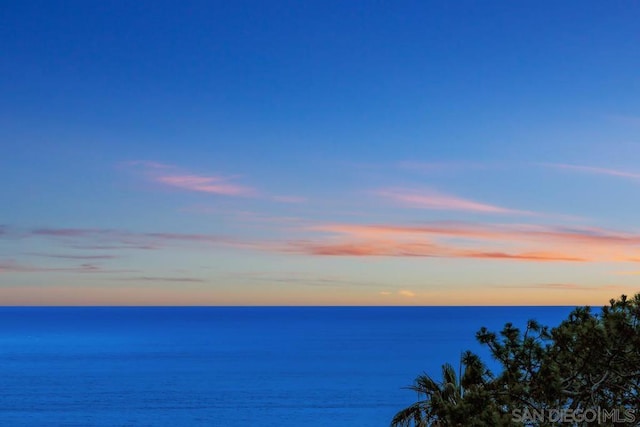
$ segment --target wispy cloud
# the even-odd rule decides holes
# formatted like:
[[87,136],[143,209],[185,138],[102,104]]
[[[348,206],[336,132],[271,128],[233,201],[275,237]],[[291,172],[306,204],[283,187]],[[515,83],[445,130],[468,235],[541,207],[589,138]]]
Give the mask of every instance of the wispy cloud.
[[[288,229],[292,236],[263,240],[247,239],[209,234],[162,232],[136,232],[108,229],[39,228],[20,232],[23,238],[42,238],[57,241],[60,247],[99,250],[121,249],[128,250],[141,249],[145,250],[175,247],[191,247],[198,248],[217,247],[318,256],[459,258],[533,262],[637,262],[640,258],[640,234],[592,227],[563,227],[543,225],[513,224],[489,224],[458,222],[433,222],[414,225],[390,224],[360,224],[338,223],[310,225],[302,222]],[[113,255],[95,254],[39,254],[45,256],[84,260],[109,259]],[[303,233],[304,238],[295,238],[297,233]]]
[[70,273],[130,273],[136,271],[129,269],[107,269],[99,265],[88,263],[84,263],[76,266],[66,267],[59,267],[43,266],[18,263],[11,261],[0,261],[0,272],[5,273]]
[[149,244],[136,244],[132,243],[110,244],[72,244],[67,246],[72,249],[91,250],[103,250],[107,251],[114,250],[156,250],[161,249],[161,246]]
[[155,181],[168,186],[190,191],[230,196],[252,196],[257,194],[256,190],[248,187],[233,183],[231,179],[226,177],[218,176],[183,175],[164,175],[155,177]]
[[307,198],[293,195],[275,195],[263,192],[251,186],[239,183],[239,175],[226,175],[219,173],[211,173],[203,174],[191,172],[173,165],[151,161],[129,161],[121,163],[121,166],[125,166],[142,173],[147,180],[175,190],[231,197],[257,198],[282,203],[303,203]]
[[433,257],[444,256],[443,252],[432,245],[427,244],[395,242],[364,241],[342,242],[303,241],[291,242],[287,249],[289,252],[313,255],[332,256],[357,256],[361,257],[372,256],[408,256]]
[[31,234],[36,235],[58,237],[79,237],[89,235],[101,234],[104,235],[111,234],[114,230],[104,229],[96,229],[74,228],[36,228],[31,231]]
[[58,259],[77,260],[106,260],[118,258],[118,256],[114,255],[100,254],[102,255],[89,255],[67,254],[53,254],[33,252],[29,252],[25,254],[28,255],[41,257]]
[[558,163],[543,163],[540,165],[552,168],[566,170],[588,173],[592,174],[605,175],[624,178],[636,180],[640,180],[640,173],[614,169],[598,167],[578,165]]
[[390,236],[416,235],[438,235],[458,237],[466,237],[487,238],[495,236],[501,236],[501,230],[497,227],[485,224],[480,225],[458,222],[433,222],[415,225],[376,224],[365,224],[333,223],[308,226],[309,230],[314,231],[341,234],[371,238],[382,238]]
[[20,232],[23,238],[45,238],[50,240],[54,240],[71,249],[90,250],[153,250],[161,248],[161,245],[144,235],[146,233],[132,233],[128,231],[109,229],[67,228],[52,228],[39,228]]
[[369,238],[387,238],[391,236],[428,236],[446,238],[461,238],[481,240],[531,241],[593,245],[640,245],[640,233],[625,232],[593,227],[577,227],[549,226],[522,224],[485,224],[462,222],[431,222],[416,225],[372,224],[353,224],[335,223],[309,226],[309,230],[344,235]]
[[377,195],[409,207],[434,210],[459,211],[488,214],[504,214],[527,215],[536,215],[533,212],[513,209],[476,201],[434,191],[420,191],[392,188],[382,189],[373,192]]
[[485,251],[473,250],[454,245],[443,245],[421,242],[387,241],[364,241],[331,243],[325,242],[298,241],[291,244],[289,248],[289,252],[294,252],[312,255],[331,256],[345,256],[368,257],[374,256],[397,257],[463,258],[547,262],[584,262],[590,259],[569,253],[537,251],[507,252],[489,249]]
[[506,259],[528,261],[555,261],[578,262],[588,261],[588,259],[584,257],[557,252],[528,252],[516,253],[494,252],[479,252],[469,251],[467,252],[462,252],[459,254],[470,258],[491,259]]
[[260,241],[210,234],[163,232],[135,232],[123,230],[107,229],[72,229],[40,228],[30,231],[22,232],[22,238],[47,238],[58,242],[61,246],[75,249],[96,250],[159,250],[169,248],[180,248],[187,247],[198,248],[217,247],[274,252],[281,248],[282,243],[273,241]]
[[[238,240],[228,237],[209,234],[162,232],[134,232],[125,230],[86,228],[35,228],[37,229],[15,232],[20,234],[22,238],[43,238],[56,241],[66,248],[89,250],[155,250],[185,244],[215,244],[232,246],[242,244]],[[72,259],[104,259],[113,258],[114,255],[73,254],[63,255],[34,253],[44,256]]]
[[455,222],[435,223],[408,226],[396,225],[329,224],[312,226],[307,229],[321,234],[316,238],[290,242],[289,251],[314,255],[337,256],[389,256],[466,258],[542,262],[601,262],[606,261],[629,262],[634,261],[640,251],[640,234],[608,230],[591,227],[573,228],[519,224],[479,224]]
[[237,176],[228,176],[221,174],[199,174],[186,171],[174,165],[152,161],[144,160],[134,160],[120,163],[119,166],[127,168],[138,173],[142,173],[147,180],[160,184],[166,187],[184,191],[204,193],[227,196],[252,197],[258,194],[257,190],[248,186],[237,183]]

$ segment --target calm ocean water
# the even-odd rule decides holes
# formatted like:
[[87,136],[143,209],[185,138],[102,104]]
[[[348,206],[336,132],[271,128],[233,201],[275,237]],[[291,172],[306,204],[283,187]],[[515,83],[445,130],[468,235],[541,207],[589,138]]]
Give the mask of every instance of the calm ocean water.
[[393,413],[414,401],[416,396],[403,388],[423,371],[438,377],[442,362],[458,363],[460,352],[468,348],[486,354],[473,337],[482,325],[498,331],[507,320],[523,326],[529,317],[554,326],[570,312],[568,307],[452,307],[316,308],[300,307],[106,308],[20,308],[0,307],[0,426],[300,426],[388,426]]

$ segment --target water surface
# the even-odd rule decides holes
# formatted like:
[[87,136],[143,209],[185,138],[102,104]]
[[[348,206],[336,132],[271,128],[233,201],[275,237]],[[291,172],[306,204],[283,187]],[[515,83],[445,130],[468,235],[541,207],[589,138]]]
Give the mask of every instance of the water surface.
[[498,331],[506,321],[522,325],[531,317],[551,326],[560,322],[571,309],[567,307],[140,307],[37,308],[33,307],[0,307],[0,425],[5,426],[287,426],[387,426],[396,411],[413,402],[416,396],[403,388],[423,371],[438,377],[441,363],[457,363],[461,351],[468,349],[487,354],[475,341],[474,334],[483,325]]

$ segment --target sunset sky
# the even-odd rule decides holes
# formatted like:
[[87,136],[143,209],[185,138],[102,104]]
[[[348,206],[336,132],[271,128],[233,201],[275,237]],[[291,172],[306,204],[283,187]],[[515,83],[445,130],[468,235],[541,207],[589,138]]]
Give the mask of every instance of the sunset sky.
[[5,1],[0,12],[0,305],[601,305],[613,297],[640,289],[640,1],[569,1],[322,1],[137,1]]

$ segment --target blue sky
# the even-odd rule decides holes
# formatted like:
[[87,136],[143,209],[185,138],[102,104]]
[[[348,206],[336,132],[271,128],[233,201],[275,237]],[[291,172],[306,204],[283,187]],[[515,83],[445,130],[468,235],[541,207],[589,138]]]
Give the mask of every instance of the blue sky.
[[6,2],[0,17],[0,176],[4,183],[0,191],[0,300],[7,304],[300,304],[392,305],[397,304],[600,304],[621,293],[635,292],[640,268],[640,230],[637,222],[640,148],[639,5],[635,2],[279,2]]

